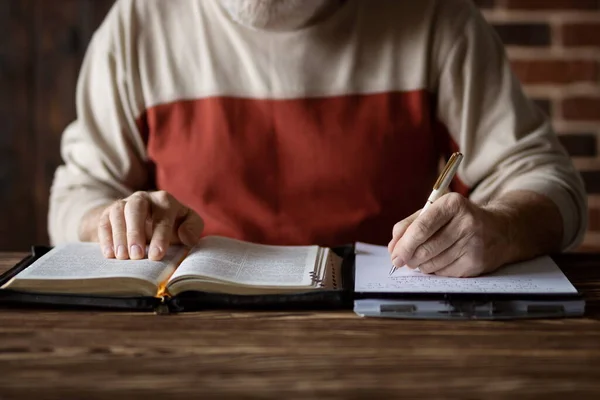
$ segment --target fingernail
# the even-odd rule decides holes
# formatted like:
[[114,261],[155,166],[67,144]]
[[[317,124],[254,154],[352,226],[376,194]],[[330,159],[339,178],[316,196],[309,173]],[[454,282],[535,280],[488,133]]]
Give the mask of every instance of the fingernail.
[[126,258],[127,256],[125,246],[121,245],[120,244],[117,248],[116,254],[117,258],[122,259]]
[[141,259],[145,256],[144,255],[140,246],[138,245],[132,245],[130,248],[130,258],[133,259]]
[[110,258],[113,257],[113,250],[112,246],[104,246],[103,250],[103,254],[106,258]]
[[395,257],[392,261],[392,263],[394,266],[399,268],[403,266],[404,264],[404,262],[399,258],[401,257]]
[[161,249],[155,246],[152,246],[150,249],[149,254],[149,258],[154,259],[156,259],[160,257],[161,253]]

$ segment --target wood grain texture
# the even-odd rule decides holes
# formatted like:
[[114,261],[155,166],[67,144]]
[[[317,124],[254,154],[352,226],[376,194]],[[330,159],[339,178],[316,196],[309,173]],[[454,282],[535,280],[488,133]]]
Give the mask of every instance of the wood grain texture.
[[[600,276],[600,256],[593,256],[563,268],[592,306],[585,319],[490,322],[450,322],[362,319],[349,312],[291,313],[207,312],[166,316],[132,313],[71,312],[0,309],[0,399],[23,398],[178,398],[195,397],[276,398],[492,398],[597,398],[600,393]],[[20,258],[20,254],[0,255],[0,271],[5,270]]]

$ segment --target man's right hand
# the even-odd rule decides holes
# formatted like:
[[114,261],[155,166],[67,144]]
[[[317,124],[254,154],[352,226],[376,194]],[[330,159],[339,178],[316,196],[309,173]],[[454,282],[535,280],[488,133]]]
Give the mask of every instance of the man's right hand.
[[[156,192],[137,192],[125,199],[119,200],[108,206],[92,211],[84,218],[79,235],[83,241],[98,241],[106,258],[129,259],[135,260],[144,258],[146,245],[149,244],[148,258],[152,260],[162,260],[170,244],[183,244],[191,247],[198,243],[204,227],[203,221],[197,213],[183,205],[167,192],[160,191]],[[97,228],[97,232],[92,232],[93,227]]]

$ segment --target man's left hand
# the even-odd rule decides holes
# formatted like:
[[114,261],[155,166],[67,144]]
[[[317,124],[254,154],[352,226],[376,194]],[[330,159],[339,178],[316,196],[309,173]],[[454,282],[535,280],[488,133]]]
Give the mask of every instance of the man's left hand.
[[414,269],[418,268],[424,273],[450,277],[472,277],[491,272],[513,259],[512,254],[510,228],[510,218],[499,210],[479,206],[457,193],[449,193],[437,200],[420,217],[418,212],[395,225],[393,231],[393,238],[388,247],[394,265],[398,267],[407,266]]

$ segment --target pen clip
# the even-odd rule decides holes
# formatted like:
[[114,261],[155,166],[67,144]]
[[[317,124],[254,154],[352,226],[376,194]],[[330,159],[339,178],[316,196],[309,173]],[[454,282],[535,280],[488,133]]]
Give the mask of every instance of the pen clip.
[[462,160],[463,156],[461,153],[457,152],[452,154],[452,155],[446,164],[443,170],[435,184],[433,188],[435,190],[439,190],[442,186],[445,180],[446,180],[456,164]]

